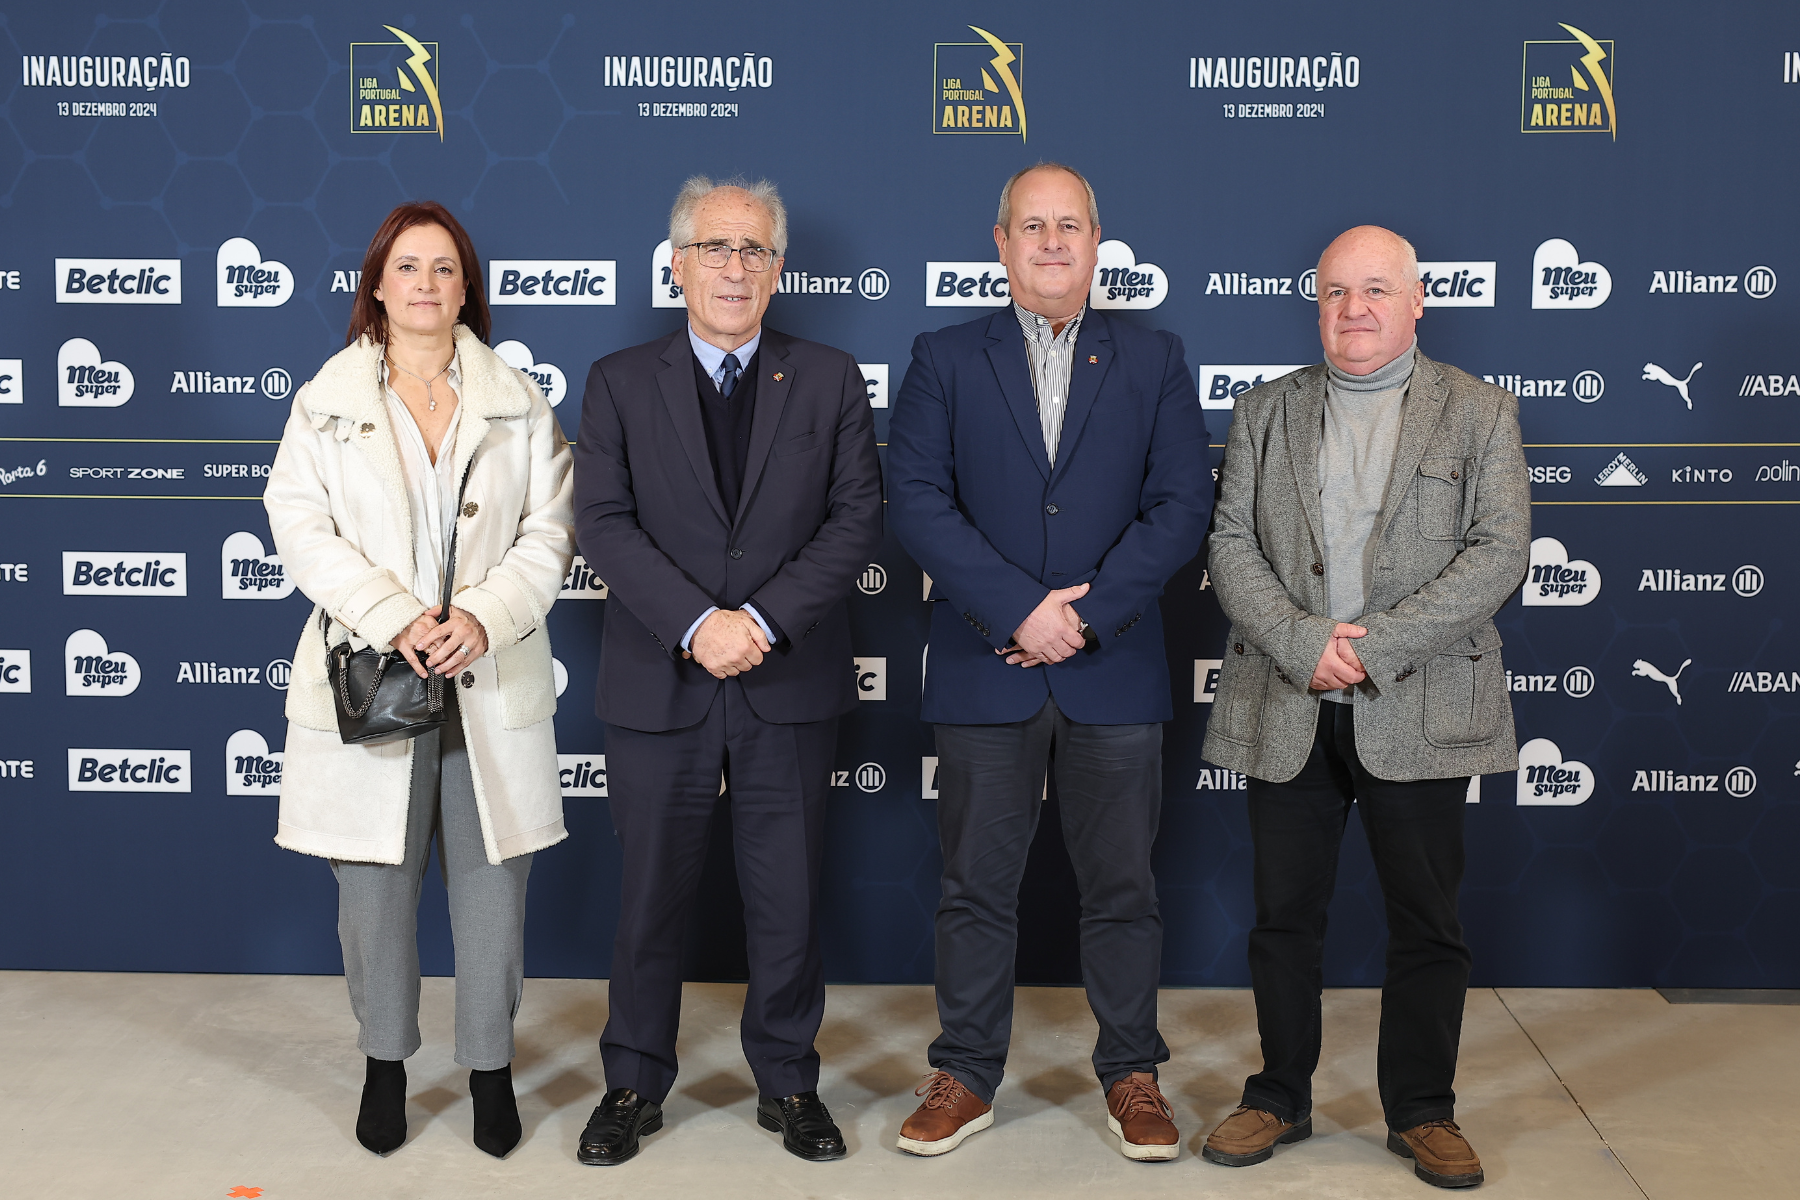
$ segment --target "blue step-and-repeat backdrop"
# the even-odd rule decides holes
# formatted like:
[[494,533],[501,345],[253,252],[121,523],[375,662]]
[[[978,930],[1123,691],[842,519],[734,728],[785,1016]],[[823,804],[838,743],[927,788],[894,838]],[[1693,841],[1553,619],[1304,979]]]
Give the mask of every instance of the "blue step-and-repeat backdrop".
[[[664,270],[669,200],[689,173],[767,175],[790,205],[793,244],[769,324],[855,354],[882,434],[915,335],[1008,303],[990,232],[1000,183],[1043,157],[1077,164],[1096,184],[1106,240],[1092,303],[1183,336],[1216,444],[1243,389],[1318,359],[1312,264],[1334,233],[1370,221],[1411,237],[1427,271],[1423,349],[1518,394],[1535,498],[1531,574],[1499,615],[1525,764],[1470,791],[1464,910],[1480,983],[1800,987],[1800,651],[1795,516],[1800,490],[1799,10],[1790,4],[1243,5],[1022,3],[589,5],[521,0],[501,6],[270,0],[73,0],[0,12],[0,498],[0,967],[334,973],[341,968],[327,866],[273,847],[288,662],[309,603],[282,573],[258,498],[294,392],[341,343],[365,244],[388,208],[407,198],[439,198],[465,221],[485,262],[497,351],[538,379],[573,434],[588,362],[676,328],[683,317]],[[851,595],[862,705],[843,725],[830,811],[825,956],[835,981],[929,981],[937,881],[932,732],[917,719],[927,619],[920,570],[890,538]],[[1251,909],[1244,780],[1198,755],[1226,630],[1200,559],[1173,578],[1164,597],[1177,715],[1166,737],[1166,802],[1158,854],[1169,985],[1243,985]],[[605,744],[591,704],[605,583],[579,559],[549,622],[563,693],[556,722],[571,836],[534,867],[527,970],[540,976],[607,974],[620,864],[606,809]],[[1051,800],[1026,886],[1021,979],[1074,981],[1076,898]],[[1352,830],[1333,910],[1327,978],[1342,985],[1379,981],[1384,935],[1380,898],[1360,832]],[[690,951],[696,976],[730,977],[743,963],[723,821]],[[450,967],[442,900],[428,896],[422,937],[428,970]]]

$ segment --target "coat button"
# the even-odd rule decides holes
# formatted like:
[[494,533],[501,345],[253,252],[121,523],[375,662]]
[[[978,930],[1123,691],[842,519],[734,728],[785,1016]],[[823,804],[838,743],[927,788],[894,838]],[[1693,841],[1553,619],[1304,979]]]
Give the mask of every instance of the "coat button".
[[466,518],[471,518],[477,515],[479,508],[478,504],[472,500],[464,504],[461,511],[462,516]]
[[1471,662],[1480,662],[1483,656],[1480,654],[1476,654],[1471,657]]
[[461,685],[466,689],[472,688],[475,683],[475,678],[472,671],[464,671],[460,677]]
[[1450,477],[1453,481],[1460,478],[1460,473],[1454,469],[1451,473]]
[[1045,512],[1050,515],[1054,515],[1058,514],[1059,510],[1058,506],[1053,503],[1045,506]]
[[1412,668],[1408,667],[1397,674],[1395,678],[1396,682],[1403,681],[1415,672]]
[[1316,562],[1311,565],[1311,572],[1316,576],[1322,576],[1324,572],[1323,564]]
[[375,427],[373,423],[366,422],[361,424],[360,429],[360,433],[365,436],[373,433]]
[[1244,654],[1244,649],[1242,643],[1236,643],[1233,648],[1235,653],[1239,655]]
[[741,548],[734,547],[729,550],[729,555],[732,559],[737,560],[743,558],[744,552]]

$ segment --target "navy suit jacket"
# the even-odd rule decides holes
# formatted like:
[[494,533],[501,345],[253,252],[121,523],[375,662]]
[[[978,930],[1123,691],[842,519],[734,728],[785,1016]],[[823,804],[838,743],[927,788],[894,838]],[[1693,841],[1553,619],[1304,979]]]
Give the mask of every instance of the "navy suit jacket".
[[[919,336],[891,417],[887,472],[890,483],[889,519],[900,541],[931,578],[932,617],[922,718],[938,724],[1008,723],[1030,718],[1051,695],[1068,718],[1087,724],[1166,722],[1173,714],[1158,599],[1167,580],[1198,553],[1209,520],[1212,492],[1208,432],[1180,339],[1164,331],[1146,331],[1090,309],[1079,330],[1065,419],[1054,469],[1048,462],[1021,328],[1010,305],[988,317]],[[1049,591],[1085,582],[1092,586],[1073,607],[1098,635],[1098,648],[1054,665],[1023,669],[995,654]]]
[[680,652],[681,638],[709,606],[731,609],[750,602],[785,635],[761,664],[739,677],[751,708],[765,721],[797,724],[841,715],[857,705],[846,597],[882,538],[881,472],[863,375],[851,354],[764,328],[747,460],[737,511],[727,512],[715,478],[702,420],[691,347],[684,327],[668,337],[614,353],[591,365],[574,458],[575,528],[580,551],[608,588],[595,708],[601,721],[649,733],[684,728],[704,719],[722,683]]

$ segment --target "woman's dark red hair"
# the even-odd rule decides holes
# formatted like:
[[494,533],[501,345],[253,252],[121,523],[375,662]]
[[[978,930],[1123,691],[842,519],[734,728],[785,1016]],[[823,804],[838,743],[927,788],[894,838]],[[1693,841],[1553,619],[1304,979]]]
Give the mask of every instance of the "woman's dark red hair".
[[416,201],[399,205],[387,216],[372,239],[365,256],[361,277],[353,303],[346,344],[351,345],[365,333],[376,345],[386,345],[389,324],[384,304],[373,295],[381,281],[387,260],[398,237],[407,230],[424,225],[438,225],[451,235],[468,288],[458,317],[484,344],[490,339],[491,323],[479,257],[466,230],[444,206],[434,201]]

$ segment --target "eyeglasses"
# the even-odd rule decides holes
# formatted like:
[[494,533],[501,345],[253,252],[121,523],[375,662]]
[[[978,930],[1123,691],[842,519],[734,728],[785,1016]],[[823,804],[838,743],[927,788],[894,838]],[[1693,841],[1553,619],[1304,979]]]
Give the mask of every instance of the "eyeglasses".
[[[1377,304],[1397,298],[1406,294],[1398,289],[1385,289],[1378,287],[1370,287],[1361,290],[1360,294],[1369,304]],[[1343,288],[1333,288],[1319,295],[1319,304],[1328,308],[1340,306],[1349,300],[1351,293]]]
[[729,262],[732,254],[737,253],[745,271],[760,273],[770,270],[775,258],[775,250],[758,246],[734,247],[718,242],[696,242],[678,248],[684,251],[697,250],[700,261],[709,268],[724,268]]

